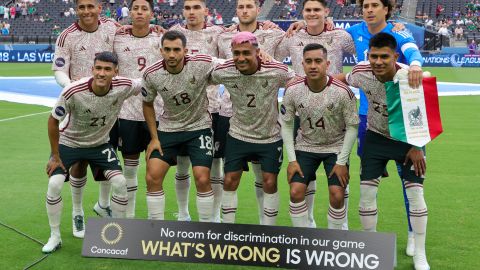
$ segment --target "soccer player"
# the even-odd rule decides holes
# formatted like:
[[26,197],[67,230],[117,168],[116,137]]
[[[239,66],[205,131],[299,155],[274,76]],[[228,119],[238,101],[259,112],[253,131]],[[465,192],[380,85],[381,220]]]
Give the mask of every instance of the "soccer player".
[[[205,18],[208,14],[208,9],[205,0],[185,0],[183,8],[183,14],[186,19],[186,25],[182,25],[178,24],[171,27],[170,30],[175,30],[184,34],[187,39],[187,46],[190,55],[203,54],[218,57],[218,36],[226,30],[222,26],[210,25],[207,24]],[[185,155],[184,149],[177,158],[177,168],[175,186],[179,211],[178,214],[178,220],[184,221],[191,220],[188,208],[188,203],[190,184],[190,179],[189,172],[190,162],[189,157]],[[212,188],[214,192],[214,222],[220,222],[220,216],[221,198],[223,190],[223,166],[221,158],[215,148],[210,174],[210,180]],[[220,106],[220,99],[218,90],[218,86],[212,86],[207,87],[207,94],[209,101],[208,110],[212,117],[212,124],[214,140],[214,148],[216,144],[218,133],[216,129]]]
[[388,161],[393,160],[401,164],[402,180],[406,189],[407,197],[410,203],[409,208],[410,219],[415,239],[415,246],[413,259],[416,270],[429,270],[425,250],[425,242],[428,212],[423,193],[423,186],[426,163],[422,149],[393,139],[390,136],[388,125],[388,114],[386,102],[386,92],[384,83],[393,80],[394,76],[399,69],[408,69],[408,66],[397,63],[399,57],[396,40],[392,35],[385,33],[379,33],[371,38],[369,47],[368,62],[362,62],[355,66],[352,71],[341,79],[353,86],[363,90],[368,101],[368,126],[365,138],[364,152],[361,161],[360,205],[359,212],[362,226],[365,231],[376,231],[377,218],[378,216],[376,198],[380,180]]
[[[125,217],[127,202],[127,194],[126,181],[122,173],[121,167],[114,150],[108,142],[109,138],[109,133],[116,120],[124,100],[131,96],[140,92],[140,80],[135,81],[122,77],[116,77],[118,60],[112,52],[102,52],[95,57],[94,64],[91,70],[93,77],[82,78],[66,87],[62,92],[48,120],[48,131],[51,149],[51,157],[46,168],[49,179],[46,203],[47,213],[51,230],[51,235],[46,245],[41,250],[46,253],[53,252],[61,246],[60,222],[63,205],[61,190],[69,170],[72,165],[81,160],[86,160],[93,168],[102,170],[104,175],[112,185],[112,195],[111,200],[112,216],[119,218]],[[59,122],[67,118],[66,125],[60,129]]]
[[[262,51],[271,56],[275,55],[276,48],[285,34],[282,30],[273,28],[265,23],[257,21],[260,10],[260,4],[258,0],[237,0],[236,13],[239,19],[239,23],[235,30],[221,34],[218,41],[219,53],[220,58],[227,59],[232,58],[232,49],[231,47],[232,39],[238,32],[252,32],[257,38],[259,47]],[[229,120],[232,116],[232,106],[228,89],[225,89],[222,97],[217,130],[219,143],[219,156],[224,157],[225,148],[225,144],[229,127]],[[255,190],[258,207],[258,212],[260,224],[263,224],[263,196],[264,192],[263,187],[263,179],[261,167],[257,162],[252,162],[252,167],[255,177]]]
[[[182,147],[186,148],[187,153],[190,157],[197,190],[197,208],[200,221],[211,222],[212,220],[214,195],[210,183],[210,167],[212,162],[213,148],[210,116],[208,110],[208,101],[206,89],[210,80],[210,75],[217,63],[209,56],[200,54],[195,56],[187,55],[186,38],[183,34],[177,31],[167,31],[162,38],[162,46],[161,53],[164,58],[146,69],[143,79],[146,88],[143,92],[144,98],[143,107],[144,115],[150,132],[151,140],[146,151],[147,167],[146,181],[147,185],[147,198],[148,218],[153,219],[164,219],[165,201],[165,195],[163,189],[163,182],[169,167],[175,165],[178,153]],[[157,131],[153,101],[157,95],[161,96],[164,102],[164,112],[159,119],[160,124]]]
[[[346,31],[337,29],[332,30],[328,30],[325,19],[329,13],[326,0],[308,0],[303,3],[302,13],[306,23],[306,28],[300,30],[291,37],[285,37],[279,45],[277,49],[275,58],[280,59],[290,56],[292,63],[292,67],[296,74],[301,75],[305,75],[303,64],[303,49],[306,44],[317,43],[323,45],[328,52],[328,59],[330,63],[328,67],[327,73],[331,75],[343,72],[343,53],[355,54],[355,49],[353,41],[351,37]],[[308,209],[308,216],[310,227],[316,227],[316,223],[314,219],[314,203],[316,187],[316,181],[309,179],[306,201]],[[345,204],[347,208],[347,214],[348,214],[348,195],[349,187],[345,188]],[[344,229],[348,229],[348,216],[346,215]],[[294,129],[295,135],[298,129]]]
[[[93,66],[93,60],[96,54],[105,51],[113,51],[113,39],[118,26],[112,21],[98,17],[103,9],[100,0],[77,0],[76,5],[77,15],[79,20],[64,30],[57,39],[56,45],[55,56],[52,66],[57,83],[63,88],[76,81],[84,77],[91,76],[91,70]],[[73,165],[69,174],[69,178],[71,186],[73,211],[72,216],[73,220],[72,224],[74,237],[83,238],[85,230],[84,221],[84,213],[82,203],[83,192],[86,182],[86,170],[88,163],[80,160],[77,164]],[[98,202],[94,205],[94,210],[98,215],[106,217],[111,215],[109,204],[110,185],[109,181],[100,181],[100,189]]]
[[[282,136],[287,151],[289,163],[287,171],[290,185],[290,215],[294,226],[303,227],[309,226],[307,205],[305,199],[308,182],[316,180],[316,172],[319,166],[323,162],[328,181],[330,204],[327,217],[329,229],[341,229],[346,219],[346,209],[344,205],[344,193],[349,180],[348,163],[351,150],[355,142],[359,120],[356,108],[356,99],[354,93],[343,83],[326,74],[330,64],[326,48],[319,44],[311,43],[304,47],[302,64],[306,77],[297,78],[287,86],[281,109]],[[297,113],[300,119],[300,126],[295,145],[293,136],[294,118]]]
[[233,111],[225,147],[225,172],[224,191],[222,201],[223,223],[234,223],[238,203],[236,191],[240,182],[244,164],[252,158],[259,161],[261,167],[263,179],[263,225],[275,225],[278,213],[279,197],[277,190],[277,177],[281,167],[283,150],[278,119],[278,89],[285,86],[288,81],[294,77],[294,73],[288,69],[286,65],[274,62],[262,64],[258,58],[259,50],[259,44],[256,36],[249,32],[240,32],[235,35],[231,42],[233,58],[216,68],[212,74],[214,83],[223,84],[230,94]]
[[[359,4],[362,8],[364,21],[347,29],[347,31],[353,38],[357,53],[357,59],[359,62],[367,60],[370,39],[377,33],[388,33],[395,37],[398,45],[397,50],[399,57],[398,62],[410,65],[409,72],[409,84],[415,88],[421,83],[422,75],[422,67],[423,59],[413,38],[409,32],[404,30],[398,32],[394,31],[394,25],[387,22],[391,15],[394,5],[391,0],[359,0]],[[367,128],[367,120],[368,102],[366,97],[364,91],[360,91],[360,104],[359,111],[360,119],[357,154],[362,157],[364,141]],[[403,191],[408,223],[408,240],[406,250],[406,254],[410,256],[414,256],[414,237],[409,217],[409,202],[402,182]],[[397,170],[400,176],[402,175],[401,168],[401,163],[397,163]]]
[[[136,79],[141,79],[143,72],[147,67],[160,60],[161,36],[156,32],[154,27],[150,27],[149,23],[153,15],[153,0],[132,0],[130,7],[130,17],[132,20],[132,27],[119,32],[115,35],[114,44],[114,51],[118,58],[119,64],[119,75],[125,77]],[[142,105],[143,96],[134,96],[125,101],[120,112],[118,123],[118,127],[115,131],[120,139],[119,142],[119,148],[124,159],[124,175],[126,179],[128,193],[127,218],[133,218],[135,215],[135,209],[136,193],[138,185],[137,173],[139,164],[139,157],[141,152],[145,151],[150,139],[149,131],[144,119]],[[162,111],[162,102],[161,98],[157,98],[155,102],[157,118]]]

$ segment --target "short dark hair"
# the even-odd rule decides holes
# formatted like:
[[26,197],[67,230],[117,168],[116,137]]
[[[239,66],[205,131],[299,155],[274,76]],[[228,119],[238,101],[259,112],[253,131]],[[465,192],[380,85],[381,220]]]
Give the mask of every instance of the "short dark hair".
[[[395,1],[396,0],[379,0],[383,5],[383,6],[388,8],[388,11],[386,16],[386,20],[390,19],[393,9]],[[363,10],[363,6],[364,0],[357,0],[358,3]]]
[[324,6],[324,7],[328,7],[327,1],[325,0],[305,0],[303,3],[302,9],[304,8],[306,3],[310,1],[314,1],[318,2]]
[[316,43],[310,43],[312,44],[307,44],[303,49],[303,54],[304,54],[309,51],[317,50],[321,50],[323,52],[324,56],[327,56],[327,50],[323,45]]
[[[254,0],[255,5],[258,7],[260,7],[260,1],[258,0]],[[238,4],[238,0],[237,1],[237,6]]]
[[187,40],[184,34],[178,31],[172,30],[173,31],[168,31],[162,36],[161,43],[163,47],[164,40],[168,40],[173,41],[177,39],[180,39],[183,47],[186,47]]
[[[79,0],[74,0],[75,5],[77,5]],[[96,4],[101,4],[100,0],[94,0],[98,3]]]
[[118,65],[118,60],[117,56],[113,53],[108,51],[105,51],[100,53],[95,56],[94,63],[97,61],[98,61],[113,63],[115,67],[116,66]]
[[[153,0],[144,0],[149,3],[147,4],[149,5],[152,12],[153,12],[154,8],[154,5]],[[132,0],[130,4],[129,9],[131,10],[133,6],[133,3],[137,0]]]
[[388,47],[392,49],[394,51],[396,51],[397,47],[397,43],[395,38],[391,35],[390,34],[381,32],[375,35],[370,39],[369,44],[369,49],[373,47],[377,48]]

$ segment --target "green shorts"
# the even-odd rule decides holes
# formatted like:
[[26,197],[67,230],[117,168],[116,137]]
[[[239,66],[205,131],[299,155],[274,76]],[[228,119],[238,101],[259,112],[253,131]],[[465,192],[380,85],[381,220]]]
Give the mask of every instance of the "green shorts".
[[135,121],[123,119],[118,119],[118,133],[119,137],[118,141],[119,149],[124,155],[138,154],[146,150],[149,143],[151,139],[148,127],[145,121]]
[[215,121],[214,137],[215,147],[215,157],[217,158],[221,158],[225,157],[225,147],[228,133],[230,125],[229,120],[230,122],[230,117],[227,117],[219,115],[217,121]]
[[261,144],[245,142],[234,138],[229,135],[227,135],[225,151],[225,173],[244,170],[246,162],[253,160],[257,161],[261,166],[262,171],[270,173],[278,174],[281,168],[283,157],[283,141],[281,140],[273,143]]
[[360,177],[362,181],[367,180],[378,179],[383,175],[386,166],[389,160],[393,160],[400,164],[401,164],[402,178],[407,181],[423,184],[424,177],[415,175],[415,172],[411,161],[405,165],[403,165],[406,155],[413,146],[406,143],[388,138],[378,133],[367,130],[365,138],[363,153],[361,160],[361,170]]
[[[74,148],[70,147],[60,144],[59,147],[60,158],[65,168],[68,172],[70,167],[77,162],[82,160],[88,161],[92,171],[93,175],[95,176],[95,180],[106,180],[103,176],[103,171],[108,170],[122,170],[120,162],[113,147],[109,144],[104,144],[96,147],[88,148]],[[51,175],[62,174],[66,174],[61,168],[57,168]]]
[[171,166],[175,166],[177,163],[177,156],[182,148],[185,149],[185,154],[189,156],[192,164],[192,166],[201,166],[210,168],[212,163],[213,152],[212,132],[210,128],[206,129],[193,131],[171,132],[166,132],[158,131],[158,135],[161,145],[163,153],[162,157],[158,151],[153,151],[150,158],[157,158],[163,160]]
[[341,186],[340,182],[335,174],[329,178],[328,177],[336,163],[337,159],[337,154],[331,153],[315,153],[300,151],[295,151],[297,160],[304,175],[304,179],[298,174],[293,175],[291,182],[295,182],[302,183],[308,185],[312,181],[316,181],[316,172],[322,162],[323,162],[325,173],[328,179],[328,186],[332,185]]

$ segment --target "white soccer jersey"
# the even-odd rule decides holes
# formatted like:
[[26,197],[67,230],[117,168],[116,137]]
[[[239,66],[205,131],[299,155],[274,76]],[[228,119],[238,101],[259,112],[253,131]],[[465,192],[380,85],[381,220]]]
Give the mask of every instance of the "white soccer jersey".
[[344,52],[355,54],[355,47],[351,36],[346,31],[337,29],[330,31],[326,30],[318,35],[312,35],[308,34],[307,30],[303,29],[299,31],[293,36],[289,38],[285,37],[279,45],[276,52],[277,53],[276,58],[284,59],[285,57],[290,56],[291,58],[293,70],[299,75],[304,76],[305,74],[302,64],[303,56],[303,50],[306,45],[313,43],[317,43],[325,47],[327,51],[328,59],[330,63],[327,73],[331,75],[343,73],[343,56]]
[[55,55],[52,66],[52,71],[60,71],[64,72],[69,76],[71,80],[75,81],[81,78],[90,76],[94,61],[95,55],[104,51],[113,52],[113,42],[117,27],[113,21],[102,18],[100,18],[98,29],[94,32],[87,32],[81,29],[78,23],[74,23],[62,32],[57,39],[55,51]]
[[[263,30],[263,23],[258,21],[257,25],[257,29],[253,33],[257,38],[259,48],[266,52],[268,54],[273,57],[275,56],[277,47],[282,40],[286,32],[278,29],[268,30]],[[233,54],[231,50],[231,41],[235,34],[239,33],[240,30],[237,26],[237,29],[231,32],[226,32],[220,35],[218,42],[219,52],[219,57],[225,59],[229,59],[233,57]],[[228,91],[225,88],[225,91],[221,98],[220,111],[220,115],[228,117],[231,117],[233,113],[232,109],[232,105]],[[282,61],[284,59],[277,59],[278,61]]]
[[[225,32],[225,28],[222,26],[211,25],[205,24],[204,28],[199,31],[195,31],[189,30],[187,26],[183,26],[178,23],[170,28],[170,30],[175,30],[181,32],[186,36],[187,40],[187,48],[190,55],[204,54],[209,55],[214,57],[218,57],[218,38],[221,33]],[[210,113],[218,113],[220,106],[220,97],[218,91],[218,86],[212,86],[207,87],[207,94],[209,101],[209,107],[208,109]]]
[[[384,83],[379,81],[374,74],[369,62],[363,61],[356,65],[351,72],[347,74],[346,78],[349,85],[363,90],[368,100],[368,110],[367,115],[368,129],[377,133],[379,133],[388,138],[390,138],[390,134],[388,124],[388,112],[386,98],[386,91]],[[403,68],[408,70],[408,66],[397,62],[396,66],[397,70]]]
[[57,102],[52,111],[52,116],[57,120],[62,121],[67,117],[65,126],[60,129],[60,144],[75,148],[85,148],[98,146],[109,142],[109,133],[117,119],[119,113],[124,100],[131,96],[140,92],[141,88],[141,80],[133,80],[122,77],[115,77],[112,82],[111,88],[107,94],[102,96],[98,96],[93,92],[92,87],[93,77],[87,77],[79,80],[66,87],[62,92]]
[[358,125],[359,119],[356,107],[356,99],[354,93],[343,83],[329,76],[328,77],[327,86],[321,91],[316,93],[311,91],[308,85],[306,77],[299,77],[287,85],[280,111],[280,116],[283,121],[293,121],[297,113],[300,118],[300,128],[296,139],[295,150],[316,153],[340,153],[344,139],[346,126]]
[[230,128],[229,133],[232,137],[246,142],[257,143],[272,143],[281,139],[280,130],[280,126],[278,122],[278,89],[286,86],[287,82],[295,76],[294,72],[288,69],[288,66],[278,63],[261,63],[257,72],[251,75],[242,75],[236,68],[233,60],[229,60],[216,68],[212,74],[212,79],[216,83],[225,85],[225,88],[229,91],[233,107],[233,114],[230,120]]
[[[114,52],[117,56],[119,61],[119,75],[125,77],[136,79],[141,79],[143,74],[147,67],[162,59],[160,51],[161,45],[161,35],[157,34],[152,26],[149,34],[144,37],[135,37],[130,29],[115,35],[114,44]],[[120,114],[118,118],[135,121],[144,121],[143,111],[142,107],[143,99],[141,95],[131,97],[124,102]],[[158,118],[163,111],[163,102],[161,98],[157,98],[155,101],[155,110]]]
[[159,119],[160,123],[158,130],[166,132],[193,131],[211,127],[211,118],[208,109],[208,101],[206,89],[210,82],[210,75],[214,68],[217,64],[211,56],[205,55],[195,55],[197,56],[186,55],[184,60],[185,64],[182,71],[177,74],[171,74],[166,69],[166,65],[164,61],[159,61],[146,69],[143,78],[143,82],[146,89],[142,94],[144,95],[144,101],[149,102],[153,101],[157,95],[161,96],[164,102],[164,112]]

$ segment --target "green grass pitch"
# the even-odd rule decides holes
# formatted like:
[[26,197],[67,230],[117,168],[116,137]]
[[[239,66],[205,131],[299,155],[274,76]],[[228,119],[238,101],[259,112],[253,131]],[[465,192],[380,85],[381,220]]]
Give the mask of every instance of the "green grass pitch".
[[[440,97],[444,133],[427,147],[427,179],[425,183],[425,195],[429,211],[427,238],[427,253],[432,269],[480,269],[478,254],[480,239],[479,227],[480,217],[478,209],[480,188],[479,182],[480,174],[476,167],[480,145],[480,109],[480,95],[459,97]],[[2,185],[0,204],[0,222],[10,225],[44,242],[49,238],[49,228],[45,208],[45,196],[48,180],[44,170],[49,154],[49,146],[47,134],[47,120],[49,108],[0,101],[0,181]],[[197,264],[168,263],[155,261],[144,261],[84,258],[80,256],[82,241],[74,238],[71,233],[71,200],[69,184],[65,184],[63,190],[64,208],[61,227],[63,247],[31,269],[173,269],[181,267],[188,269],[254,269],[249,267]],[[378,231],[397,233],[398,269],[413,269],[412,259],[404,254],[407,227],[400,182],[391,161],[389,168],[391,177],[382,180],[378,197],[379,215]],[[0,269],[21,269],[42,256],[40,245],[0,225]],[[257,213],[254,192],[253,175],[248,173],[243,176],[239,191],[239,208],[237,217],[238,223],[257,223]],[[351,229],[357,230],[361,228],[358,215],[359,175],[359,162],[356,155],[352,153],[349,220]],[[442,81],[480,83],[479,69],[427,68]],[[5,76],[43,76],[52,75],[48,65],[37,64],[31,65],[0,64],[0,75]],[[319,169],[317,189],[315,215],[319,227],[326,228],[326,212],[328,204],[325,174]],[[285,163],[279,177],[279,190],[281,194],[281,204],[278,225],[291,226],[288,214],[288,187],[286,183]],[[173,175],[175,169],[171,169],[165,185],[166,195],[166,218],[173,221],[176,210]],[[95,215],[91,210],[98,196],[98,186],[90,176],[84,195],[84,207],[87,218]],[[143,159],[139,174],[139,190],[137,197],[137,217],[146,218],[145,183],[145,167]],[[195,195],[193,184],[190,194],[190,211],[196,220]],[[1,119],[42,112],[38,115],[7,121]]]

